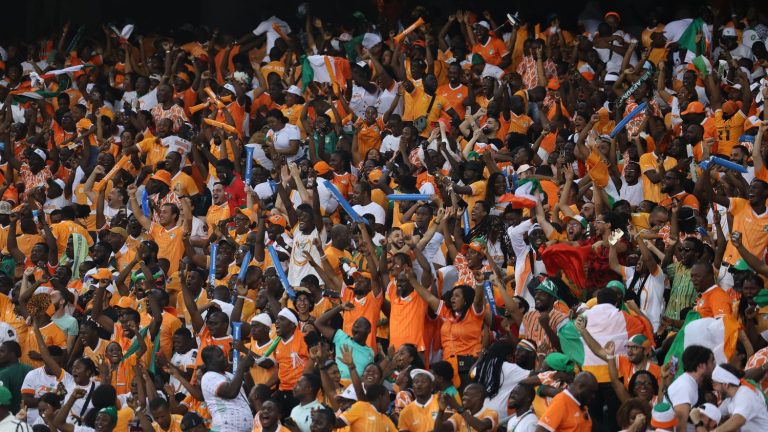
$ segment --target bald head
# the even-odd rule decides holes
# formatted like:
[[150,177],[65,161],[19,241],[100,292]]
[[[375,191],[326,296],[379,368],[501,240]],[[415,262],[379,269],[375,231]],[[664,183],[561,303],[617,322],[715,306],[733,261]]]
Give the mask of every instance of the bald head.
[[594,375],[589,372],[580,372],[574,379],[573,383],[569,386],[569,390],[578,401],[582,404],[588,404],[598,390],[598,384]]
[[350,245],[351,235],[348,225],[336,224],[331,228],[330,233],[332,244],[335,248],[341,249],[345,249]]

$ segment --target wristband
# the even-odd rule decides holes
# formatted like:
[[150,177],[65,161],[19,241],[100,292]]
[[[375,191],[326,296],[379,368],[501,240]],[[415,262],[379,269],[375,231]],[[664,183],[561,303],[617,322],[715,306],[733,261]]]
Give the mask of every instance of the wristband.
[[606,359],[611,360],[615,359],[615,355],[606,355]]

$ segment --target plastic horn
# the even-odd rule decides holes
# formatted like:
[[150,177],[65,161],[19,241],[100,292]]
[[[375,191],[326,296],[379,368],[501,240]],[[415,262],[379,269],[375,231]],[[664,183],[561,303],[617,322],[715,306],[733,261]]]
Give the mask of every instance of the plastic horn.
[[265,358],[269,356],[273,353],[281,339],[281,337],[277,336],[267,350],[262,356],[262,358]]
[[244,179],[247,185],[251,185],[251,178],[253,166],[253,155],[255,148],[255,144],[247,144],[245,147],[246,158],[245,171],[245,175]]
[[405,29],[399,34],[394,37],[394,41],[399,44],[406,36],[424,24],[424,20],[420,16],[415,22]]
[[148,197],[148,193],[145,188],[142,194],[142,199],[141,203],[143,212],[145,217],[149,218],[150,216],[150,211]]
[[388,200],[395,201],[427,201],[431,199],[431,195],[425,194],[390,194],[386,196]]
[[209,266],[209,284],[211,288],[215,287],[216,275],[216,263],[218,246],[216,243],[212,243],[209,256],[210,261]]
[[93,189],[95,192],[99,192],[103,190],[109,180],[111,180],[117,173],[121,169],[127,166],[130,161],[130,156],[123,156],[104,177],[93,185]]
[[468,208],[465,208],[463,215],[464,233],[465,235],[469,234],[470,228],[470,224]]
[[295,300],[295,294],[290,285],[287,276],[284,271],[281,263],[276,251],[272,245],[269,245],[267,248],[274,265],[277,275],[281,282],[288,296],[292,301]]
[[[690,164],[690,171],[691,177],[694,183],[697,182],[697,175],[695,165],[695,161],[692,160]],[[691,144],[687,144],[686,146],[687,156],[692,158],[694,157],[692,145]]]
[[194,114],[206,108],[210,105],[210,102],[206,102],[192,106],[188,109],[191,114]]
[[506,14],[506,15],[508,22],[514,26],[519,26],[520,24],[519,16],[519,12],[515,12],[514,14]]
[[711,164],[715,164],[725,168],[737,171],[741,173],[745,173],[747,172],[746,168],[741,165],[735,163],[722,158],[713,156],[709,160],[701,162],[699,165],[702,169],[708,169]]
[[647,105],[647,102],[643,102],[619,122],[610,133],[610,137],[613,138],[625,127],[627,123],[631,121],[632,119],[643,111],[644,111]]
[[[242,322],[232,322],[232,339],[236,342],[241,340],[241,332]],[[232,369],[233,371],[237,370],[239,359],[240,352],[236,349],[232,349]]]
[[338,202],[351,218],[355,222],[363,222],[368,224],[368,221],[360,216],[352,207],[349,203],[341,194],[335,186],[329,181],[324,179],[323,182],[326,187],[334,196]]
[[204,91],[214,103],[216,103],[217,107],[221,109],[222,108],[224,107],[224,103],[220,100],[210,87],[206,87],[205,86]]
[[245,279],[248,267],[251,260],[251,250],[247,251],[242,261],[238,276],[238,280],[240,281],[244,281]]
[[489,303],[492,315],[495,316],[497,315],[496,303],[494,297],[491,281],[485,280],[483,286],[486,298]]
[[236,128],[228,124],[207,118],[205,118],[204,121],[205,123],[214,127],[215,127],[223,129],[229,133],[234,134],[238,134],[238,132]]

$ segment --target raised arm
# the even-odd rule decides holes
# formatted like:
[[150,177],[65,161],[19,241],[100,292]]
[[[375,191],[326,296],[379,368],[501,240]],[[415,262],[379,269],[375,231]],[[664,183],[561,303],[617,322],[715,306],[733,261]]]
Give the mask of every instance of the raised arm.
[[127,187],[127,191],[129,196],[129,203],[133,214],[143,229],[149,231],[151,227],[152,221],[145,216],[141,207],[136,198],[137,189],[136,185],[131,184]]
[[440,300],[429,291],[420,284],[412,270],[407,275],[410,283],[419,296],[428,304],[431,310],[436,314],[440,306]]

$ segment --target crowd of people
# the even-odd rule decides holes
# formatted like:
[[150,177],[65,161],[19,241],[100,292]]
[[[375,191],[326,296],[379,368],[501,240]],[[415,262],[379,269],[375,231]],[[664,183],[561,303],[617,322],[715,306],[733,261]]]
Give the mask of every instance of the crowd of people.
[[586,8],[574,28],[563,28],[556,14],[534,21],[524,13],[497,16],[482,10],[434,11],[420,6],[396,16],[348,11],[325,21],[303,4],[296,16],[270,17],[245,36],[202,27],[157,34],[133,25],[96,29],[69,25],[33,41],[0,41],[0,432],[218,431],[440,431],[765,431],[768,426],[768,262],[768,146],[764,147],[768,21],[755,5],[651,11],[640,35],[626,32],[619,12]]

